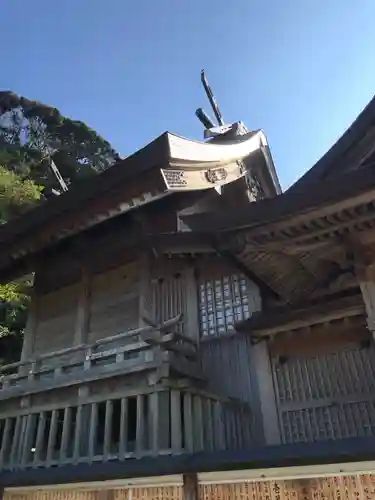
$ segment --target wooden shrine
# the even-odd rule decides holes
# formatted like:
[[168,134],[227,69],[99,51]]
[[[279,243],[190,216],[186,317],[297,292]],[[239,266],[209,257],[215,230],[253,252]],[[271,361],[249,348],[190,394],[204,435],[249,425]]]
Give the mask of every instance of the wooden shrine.
[[[249,132],[237,123],[206,142],[192,141],[167,133],[87,183],[50,200],[0,229],[0,276],[3,282],[29,274],[34,279],[33,293],[20,361],[0,368],[0,485],[5,486],[5,499],[46,497],[59,486],[59,496],[102,494],[115,497],[170,498],[292,498],[266,495],[261,488],[285,488],[292,480],[298,498],[306,498],[328,476],[324,488],[338,488],[346,499],[351,487],[374,497],[372,461],[375,454],[375,190],[375,101],[371,102],[350,128],[321,160],[290,189],[282,194],[266,138],[262,131]],[[159,493],[139,493],[146,485]],[[223,483],[228,484],[221,493],[212,493]]]

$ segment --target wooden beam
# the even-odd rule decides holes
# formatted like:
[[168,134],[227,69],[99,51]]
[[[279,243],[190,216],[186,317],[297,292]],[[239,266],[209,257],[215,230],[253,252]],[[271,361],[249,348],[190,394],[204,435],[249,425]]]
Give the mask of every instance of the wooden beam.
[[290,307],[282,309],[271,309],[255,315],[251,318],[236,325],[238,331],[250,332],[253,336],[271,336],[287,331],[305,328],[315,324],[324,323],[337,320],[342,318],[360,316],[364,314],[364,306],[359,294],[354,296],[344,297],[334,301],[328,301],[303,308],[296,308]]
[[361,345],[370,345],[371,333],[366,327],[365,318],[358,318],[360,321],[340,321],[332,324],[328,323],[309,328],[299,330],[291,332],[285,332],[272,339],[269,343],[270,354],[274,357],[311,357],[329,353],[346,348],[358,347]]

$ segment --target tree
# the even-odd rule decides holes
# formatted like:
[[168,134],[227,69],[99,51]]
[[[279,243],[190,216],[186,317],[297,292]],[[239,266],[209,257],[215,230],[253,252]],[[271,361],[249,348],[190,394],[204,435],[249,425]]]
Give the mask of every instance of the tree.
[[[42,200],[51,195],[53,189],[60,188],[50,168],[50,158],[54,161],[67,184],[81,181],[110,167],[120,157],[108,142],[82,122],[72,120],[61,115],[57,109],[33,101],[4,90],[0,95],[0,224],[4,224],[11,219],[20,215]],[[7,364],[19,359],[29,300],[30,280],[24,279],[14,283],[0,285],[0,363]]]
[[[18,359],[22,343],[23,331],[25,325],[27,314],[27,307],[29,299],[30,280],[24,279],[16,282],[0,285],[0,362],[6,364]],[[9,218],[19,215],[28,209],[41,198],[41,188],[31,180],[25,179],[0,165],[0,224],[4,224]]]
[[6,163],[6,167],[29,177],[39,184],[45,186],[45,192],[48,196],[50,189],[58,187],[56,180],[49,166],[50,158],[54,161],[67,184],[74,182],[103,171],[108,168],[120,157],[107,141],[81,121],[76,121],[61,115],[57,109],[15,94],[9,91],[1,91],[0,96],[0,148],[4,166],[4,156]]
[[29,179],[25,179],[13,172],[0,165],[0,224],[4,223],[14,216],[22,214],[30,208],[34,203],[40,199],[43,188],[39,186]]

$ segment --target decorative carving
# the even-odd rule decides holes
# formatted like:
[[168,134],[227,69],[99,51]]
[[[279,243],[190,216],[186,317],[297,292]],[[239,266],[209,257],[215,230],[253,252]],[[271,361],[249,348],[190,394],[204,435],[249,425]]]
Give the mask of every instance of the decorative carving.
[[209,169],[205,172],[205,176],[208,182],[214,184],[225,181],[226,180],[228,175],[226,170],[223,168],[219,168],[217,169]]
[[247,186],[248,196],[250,201],[256,201],[260,200],[264,198],[264,192],[259,181],[257,177],[252,173],[251,174],[247,172],[245,175]]

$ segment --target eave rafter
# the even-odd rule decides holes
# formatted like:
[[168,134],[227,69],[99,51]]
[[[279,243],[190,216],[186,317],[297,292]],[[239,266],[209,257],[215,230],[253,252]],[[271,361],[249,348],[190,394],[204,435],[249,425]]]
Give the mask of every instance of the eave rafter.
[[266,224],[263,226],[239,230],[237,237],[250,246],[254,245],[268,249],[284,249],[290,253],[298,253],[302,251],[315,250],[328,245],[344,235],[367,231],[375,230],[375,200],[354,206],[350,208],[336,207],[335,211],[330,210],[326,211],[322,210],[301,218],[297,216],[275,223]]
[[293,333],[303,332],[307,329],[332,327],[345,328],[351,328],[357,325],[365,326],[365,309],[363,301],[360,295],[354,295],[340,298],[336,300],[302,308],[290,307],[265,311],[257,313],[247,320],[241,322],[236,325],[236,330],[242,332],[250,334],[255,343],[261,339],[271,339],[278,335],[283,334],[289,335]]

